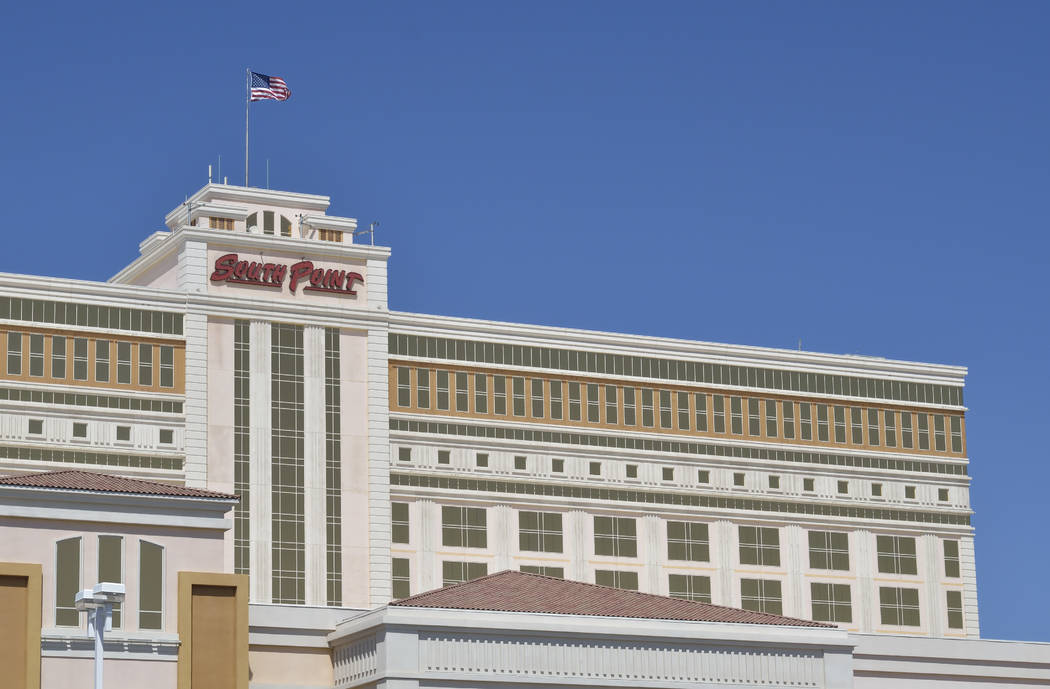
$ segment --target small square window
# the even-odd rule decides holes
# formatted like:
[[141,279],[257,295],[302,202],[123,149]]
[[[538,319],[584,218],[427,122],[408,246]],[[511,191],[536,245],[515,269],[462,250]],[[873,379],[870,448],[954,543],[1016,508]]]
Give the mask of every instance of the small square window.
[[941,502],[947,502],[949,499],[949,492],[947,488],[938,488],[938,500]]
[[877,497],[881,497],[883,494],[883,488],[882,484],[878,483],[873,483],[871,486],[871,492],[872,496]]
[[42,419],[29,419],[28,424],[28,434],[39,435],[43,433],[43,423]]
[[486,453],[476,453],[476,467],[489,467],[489,455]]
[[698,482],[701,483],[706,484],[710,483],[710,474],[709,470],[698,470]]
[[523,471],[527,469],[527,460],[526,456],[514,456],[514,469],[518,471]]
[[87,438],[87,423],[73,423],[73,438]]
[[662,481],[674,481],[674,471],[673,467],[662,467]]
[[130,441],[130,426],[116,426],[116,439],[119,441]]
[[411,462],[411,448],[401,447],[398,454],[399,461],[404,462]]
[[745,473],[733,473],[733,482],[734,486],[745,486]]
[[815,491],[815,478],[803,478],[803,490],[807,492],[811,492]]
[[564,459],[554,458],[552,461],[552,473],[564,473]]
[[589,474],[597,476],[597,475],[601,475],[601,462],[589,462]]
[[915,499],[916,495],[916,486],[905,486],[905,499]]
[[159,442],[162,444],[173,444],[173,437],[174,431],[171,429],[160,429],[159,434]]
[[780,476],[774,475],[770,475],[768,478],[768,482],[769,488],[774,489],[780,489]]
[[638,466],[633,464],[627,464],[626,467],[626,478],[638,478]]
[[837,490],[839,494],[847,494],[849,490],[849,486],[848,481],[837,481]]
[[450,450],[438,450],[438,464],[450,464]]

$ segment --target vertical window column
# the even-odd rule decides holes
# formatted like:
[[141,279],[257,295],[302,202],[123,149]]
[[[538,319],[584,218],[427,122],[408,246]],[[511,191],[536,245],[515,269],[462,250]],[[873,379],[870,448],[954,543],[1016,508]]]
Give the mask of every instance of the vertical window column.
[[[251,504],[249,491],[250,479],[250,323],[244,320],[236,320],[234,324],[234,492],[240,499],[234,509],[234,572],[240,574],[248,574],[250,570],[249,547],[250,540],[249,517]],[[140,371],[143,361],[140,354]],[[140,385],[143,380],[140,373]]]
[[325,490],[326,512],[326,571],[327,605],[339,607],[342,603],[341,513],[341,404],[340,347],[339,330],[335,328],[325,328]]
[[271,474],[272,506],[272,601],[276,603],[305,604],[304,461],[305,448],[304,427],[304,335],[302,326],[273,323],[271,327],[271,437],[272,457]]

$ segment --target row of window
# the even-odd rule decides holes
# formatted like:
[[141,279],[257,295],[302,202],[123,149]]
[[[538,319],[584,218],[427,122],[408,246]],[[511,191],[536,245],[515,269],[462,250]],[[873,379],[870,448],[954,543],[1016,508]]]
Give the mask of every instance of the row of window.
[[13,377],[47,378],[53,381],[86,381],[171,389],[175,387],[175,348],[171,346],[42,334],[9,331],[4,336],[4,356],[6,375]]
[[179,471],[183,469],[183,459],[179,457],[168,457],[152,455],[135,455],[119,453],[110,453],[54,448],[46,448],[0,445],[0,459],[8,459],[35,462],[48,462],[86,465],[96,467],[121,467],[146,468]]
[[[681,473],[693,471],[685,467],[661,466],[660,471],[661,481],[667,483],[686,482]],[[513,471],[524,472],[530,471],[529,458],[525,455],[514,455],[513,460]],[[587,462],[587,472],[589,476],[602,477],[605,463],[596,460]],[[474,466],[485,470],[490,467],[490,454],[478,451],[474,456]],[[550,474],[566,474],[565,460],[561,458],[551,458],[550,463]],[[639,464],[624,463],[624,477],[629,480],[639,479]],[[703,485],[711,485],[711,469],[696,469],[696,483]],[[743,472],[732,472],[733,487],[755,488],[747,485],[747,474]],[[768,474],[766,478],[768,488],[772,490],[781,490],[781,474]],[[886,497],[883,483],[872,482],[869,487],[872,498]],[[412,447],[398,447],[398,462],[412,462]],[[440,465],[451,465],[451,450],[438,450],[436,462]],[[850,480],[836,480],[836,492],[840,495],[850,495]],[[816,479],[812,477],[804,477],[802,487],[804,493],[812,493],[816,492]],[[917,500],[917,485],[905,485],[904,490],[904,498],[908,500]],[[942,487],[937,489],[938,502],[946,502],[950,501],[950,490]]]
[[[813,582],[810,586],[811,618],[816,621],[848,624],[853,622],[853,608],[850,584]],[[889,626],[921,626],[921,621],[918,589],[905,587],[879,587],[880,623]],[[745,610],[783,615],[782,583],[778,580],[741,578],[740,583],[740,606]],[[712,604],[710,576],[702,575],[668,574],[668,590],[671,597]],[[487,564],[476,562],[442,561],[443,587],[465,582],[487,575]],[[634,591],[639,589],[638,573],[633,571],[597,569],[595,573],[595,584]],[[406,558],[392,558],[393,598],[400,599],[411,595],[410,560]],[[964,629],[962,591],[951,590],[946,592],[947,625],[949,629]],[[520,571],[564,579],[564,568],[547,566],[522,566]]]
[[403,409],[448,411],[481,415],[611,426],[619,428],[643,428],[768,439],[940,452],[963,453],[962,416],[919,413],[892,410],[637,387],[418,368],[400,366],[396,368],[396,406]]
[[[27,431],[29,435],[44,435],[44,420],[29,418],[27,422]],[[115,440],[122,442],[131,442],[131,426],[123,425],[115,425]],[[88,435],[88,424],[84,422],[72,422],[72,437],[76,439],[86,439]],[[174,429],[158,429],[158,442],[162,445],[172,445],[174,441]]]
[[17,401],[53,405],[90,407],[179,414],[183,414],[183,402],[146,398],[139,396],[133,397],[78,393],[68,393],[57,391],[0,387],[0,401]]
[[0,297],[0,319],[4,319],[79,327],[92,327],[170,335],[183,335],[183,314],[177,313],[98,305],[48,301],[15,297]]
[[[484,507],[442,506],[442,545],[452,547],[487,548],[487,512]],[[528,552],[563,553],[563,514],[556,512],[518,511],[519,550]],[[636,519],[628,517],[593,516],[594,555],[635,558],[639,555]],[[674,561],[710,562],[709,525],[702,522],[667,521],[666,525],[667,559]],[[739,557],[740,565],[781,566],[780,528],[740,525],[738,529]],[[809,567],[813,569],[849,571],[849,534],[844,532],[808,531]],[[876,542],[878,572],[889,574],[917,575],[916,538],[893,535],[877,535]],[[409,503],[393,502],[392,507],[392,542],[410,543]],[[955,540],[943,540],[944,577],[960,578],[959,543]]]
[[828,374],[823,374],[602,353],[391,333],[388,342],[388,353],[393,356],[413,356],[469,362],[542,368],[595,374],[640,377],[694,383],[703,383],[789,391],[961,406],[963,402],[962,387],[956,386],[906,382]]

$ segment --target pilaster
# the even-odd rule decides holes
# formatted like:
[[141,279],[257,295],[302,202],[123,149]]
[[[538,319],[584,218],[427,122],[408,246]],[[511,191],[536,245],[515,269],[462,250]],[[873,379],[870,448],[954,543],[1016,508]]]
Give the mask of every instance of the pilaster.
[[305,326],[303,335],[304,355],[304,497],[305,575],[305,599],[307,605],[327,605],[326,518],[325,472],[325,337],[323,328],[316,326]]
[[272,583],[272,502],[271,373],[271,323],[264,321],[252,321],[250,325],[249,363],[251,396],[249,403],[250,431],[250,473],[249,492],[252,511],[249,524],[250,540],[250,596],[252,602],[267,603],[271,601]]

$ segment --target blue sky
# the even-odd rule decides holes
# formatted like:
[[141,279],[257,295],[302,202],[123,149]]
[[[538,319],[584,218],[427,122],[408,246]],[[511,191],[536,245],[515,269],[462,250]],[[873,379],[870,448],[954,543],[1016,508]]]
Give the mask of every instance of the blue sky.
[[253,104],[253,183],[264,183],[267,157],[272,187],[332,195],[332,213],[381,222],[377,242],[392,246],[390,301],[394,309],[790,348],[966,365],[982,635],[1050,641],[1041,612],[1050,609],[1044,522],[1050,473],[1045,435],[1048,420],[1047,219],[1050,101],[1046,85],[1050,4],[1034,2],[771,2],[287,3],[18,3],[0,27],[0,57],[6,66],[0,168],[7,229],[0,270],[104,280],[136,256],[138,241],[161,226],[164,214],[205,182],[207,165],[219,162],[232,183],[243,183],[244,68],[282,76],[293,91],[292,101]]

